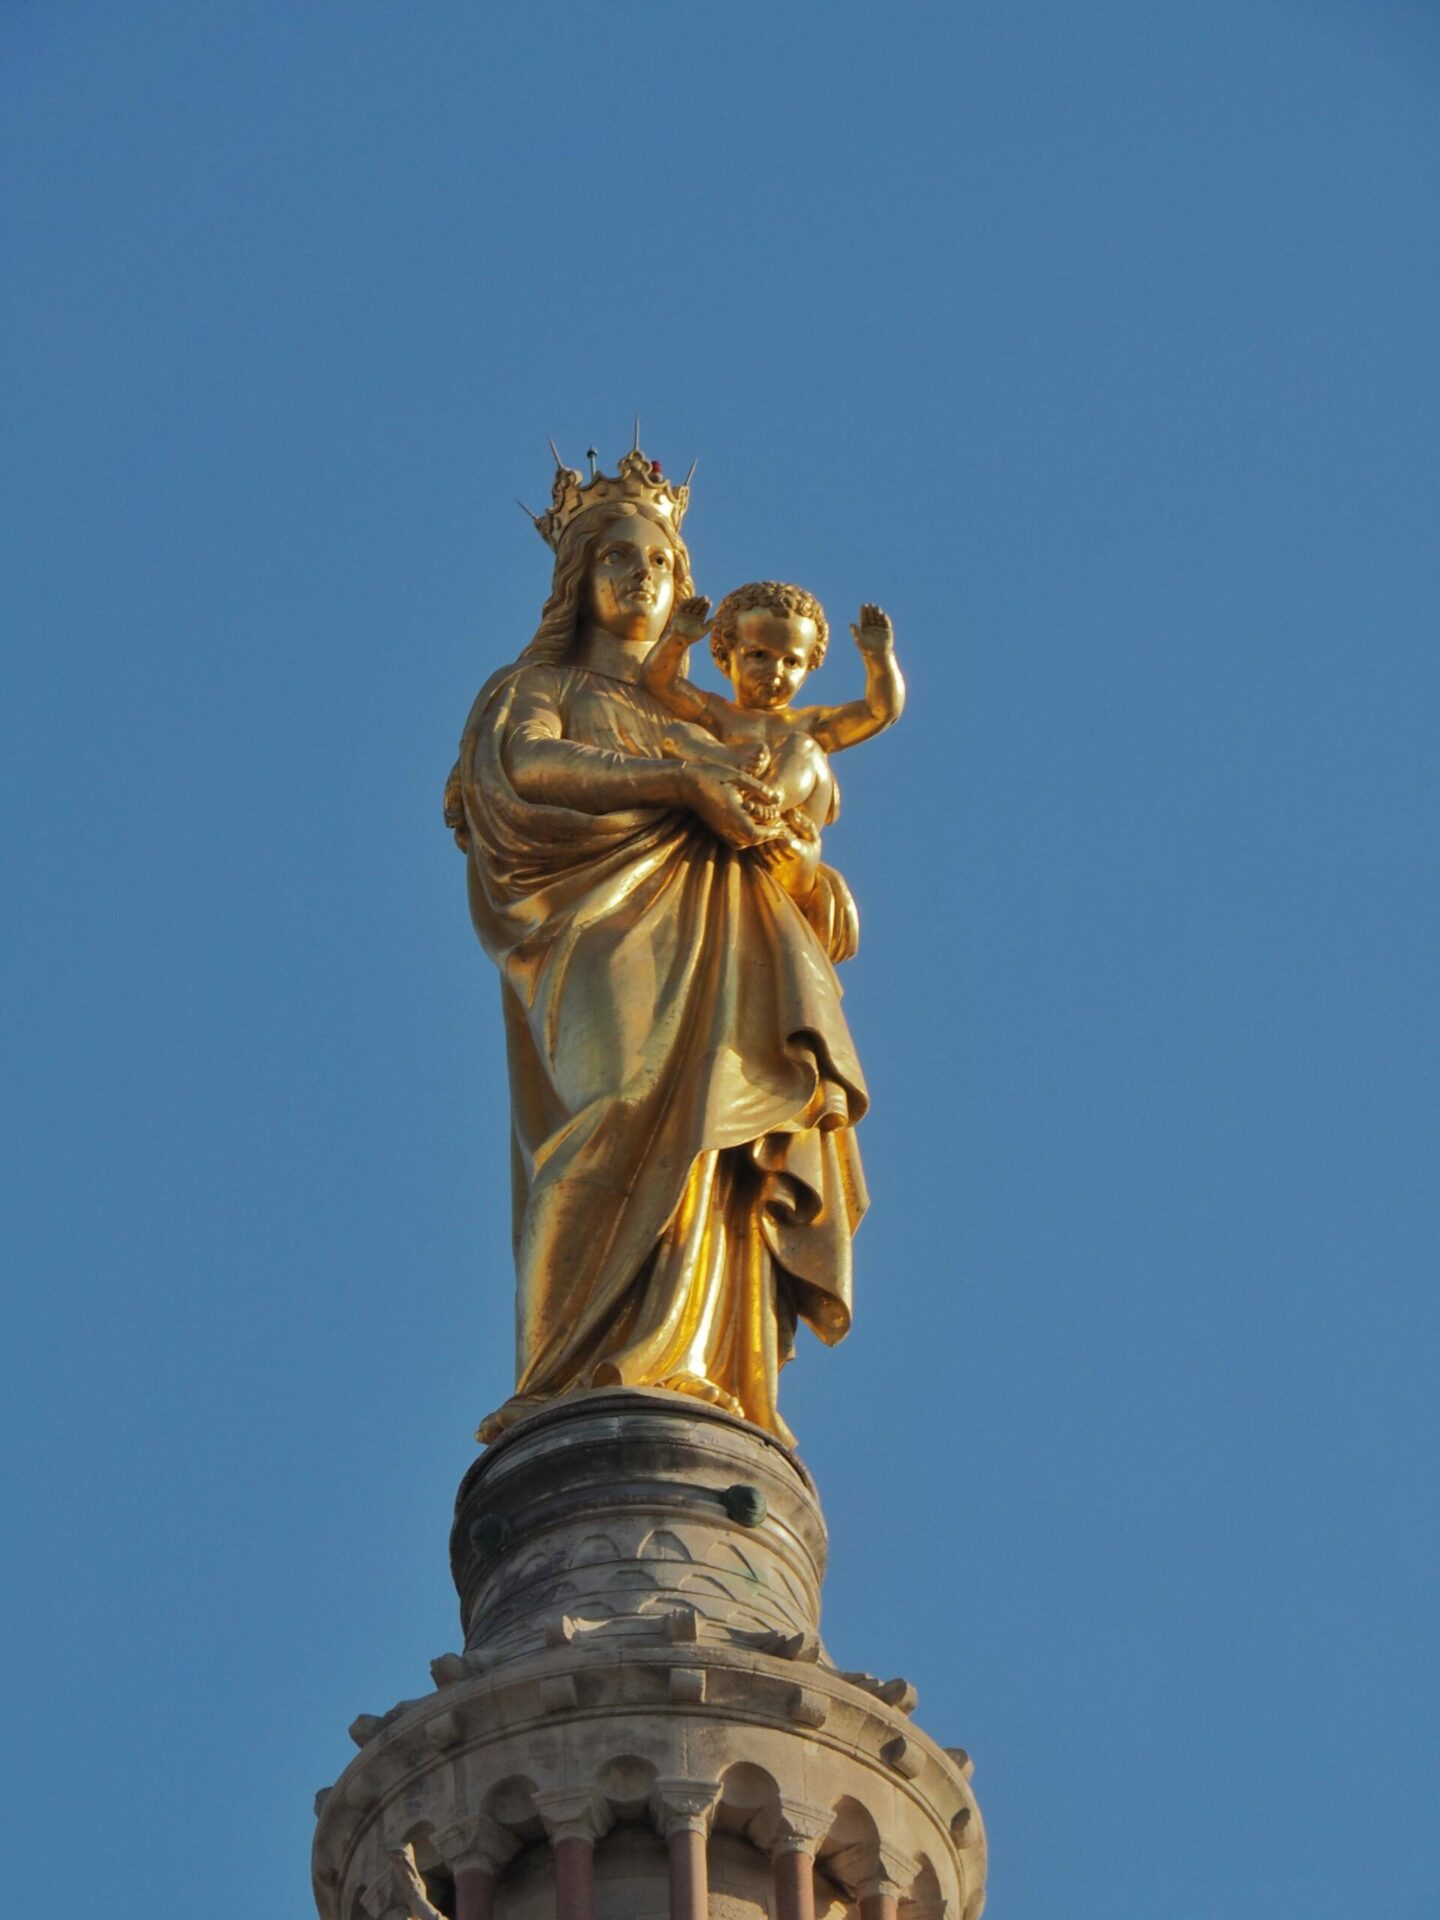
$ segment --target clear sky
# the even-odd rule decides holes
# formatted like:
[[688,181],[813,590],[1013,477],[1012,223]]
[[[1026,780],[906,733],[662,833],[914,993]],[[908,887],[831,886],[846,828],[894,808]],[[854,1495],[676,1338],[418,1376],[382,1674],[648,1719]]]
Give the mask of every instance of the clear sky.
[[638,409],[647,450],[676,470],[700,456],[688,533],[705,591],[776,573],[822,595],[838,633],[816,691],[845,699],[861,679],[845,630],[862,598],[891,609],[913,698],[900,730],[845,758],[845,815],[826,840],[865,921],[846,1001],[875,1097],[862,1137],[876,1205],[858,1243],[858,1322],[844,1349],[805,1344],[784,1396],[833,1527],[827,1634],[840,1662],[914,1678],[925,1729],[976,1754],[997,1920],[1428,1919],[1435,1914],[1437,1311],[1437,606],[1440,602],[1440,14],[1426,0],[992,0],[487,6],[477,0],[2,0],[0,15],[4,918],[7,1555],[8,1884],[24,1905],[138,1920],[161,1905],[219,1920],[307,1915],[310,1799],[346,1762],[348,1720],[426,1689],[428,1660],[457,1642],[444,1536],[474,1421],[510,1384],[505,1092],[495,981],[472,936],[439,794],[472,693],[534,630],[548,559],[513,500],[544,504],[547,434],[615,461]]

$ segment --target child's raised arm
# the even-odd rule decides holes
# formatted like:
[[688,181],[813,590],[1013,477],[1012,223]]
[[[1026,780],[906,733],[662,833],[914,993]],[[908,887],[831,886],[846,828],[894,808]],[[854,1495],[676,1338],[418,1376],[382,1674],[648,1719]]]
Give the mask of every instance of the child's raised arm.
[[861,607],[859,624],[850,630],[865,662],[866,690],[863,699],[838,706],[810,709],[808,717],[810,731],[825,752],[833,752],[857,744],[888,728],[899,718],[905,703],[905,683],[895,658],[893,624],[880,607],[867,603]]
[[674,717],[712,727],[712,709],[721,703],[686,679],[680,669],[688,649],[710,631],[710,600],[703,595],[680,601],[664,634],[647,655],[641,667],[641,684]]

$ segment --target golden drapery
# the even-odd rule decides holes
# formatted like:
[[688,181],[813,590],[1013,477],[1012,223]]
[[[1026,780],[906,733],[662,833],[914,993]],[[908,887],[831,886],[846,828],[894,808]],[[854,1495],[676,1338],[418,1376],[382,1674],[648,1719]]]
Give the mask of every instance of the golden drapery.
[[520,663],[495,676],[478,697],[460,751],[472,914],[480,940],[501,971],[512,1112],[517,1359],[516,1395],[480,1426],[488,1441],[541,1401],[586,1385],[666,1386],[714,1400],[794,1443],[777,1407],[777,1385],[798,1314],[832,1345],[849,1331],[852,1235],[867,1203],[853,1127],[868,1103],[831,963],[854,948],[854,912],[843,882],[827,869],[803,913],[755,853],[730,848],[687,812],[642,809],[594,814],[522,798],[509,778],[518,714],[544,713],[552,731],[581,748],[654,759],[684,731],[633,681],[591,669]]

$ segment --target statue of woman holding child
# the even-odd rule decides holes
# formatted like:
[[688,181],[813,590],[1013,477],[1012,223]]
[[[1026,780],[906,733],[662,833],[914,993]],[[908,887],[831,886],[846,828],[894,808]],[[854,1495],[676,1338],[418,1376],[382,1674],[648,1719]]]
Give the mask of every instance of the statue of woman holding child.
[[[778,1407],[778,1377],[801,1318],[831,1345],[846,1335],[851,1319],[851,1239],[867,1203],[854,1130],[868,1097],[842,1009],[835,965],[855,949],[855,909],[842,879],[820,860],[820,832],[837,806],[828,755],[894,720],[904,699],[888,620],[868,606],[854,634],[866,661],[866,697],[845,707],[796,709],[789,703],[827,640],[820,604],[800,589],[762,581],[727,597],[709,626],[680,530],[690,490],[672,485],[636,447],[612,477],[558,468],[552,506],[536,523],[555,553],[553,585],[534,639],[477,696],[446,795],[446,817],[467,853],[472,919],[500,974],[510,1076],[518,1377],[514,1396],[480,1425],[485,1442],[561,1393],[606,1386],[654,1387],[701,1397],[794,1443]],[[732,703],[684,680],[685,650],[707,633],[736,693]]]

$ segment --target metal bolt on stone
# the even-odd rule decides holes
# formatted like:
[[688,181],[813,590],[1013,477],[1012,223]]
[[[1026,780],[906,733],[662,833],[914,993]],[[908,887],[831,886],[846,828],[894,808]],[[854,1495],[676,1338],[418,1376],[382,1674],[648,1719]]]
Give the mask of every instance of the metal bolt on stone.
[[767,1510],[765,1495],[756,1485],[737,1484],[726,1489],[723,1498],[725,1507],[731,1518],[738,1524],[747,1528],[757,1527],[764,1521]]

